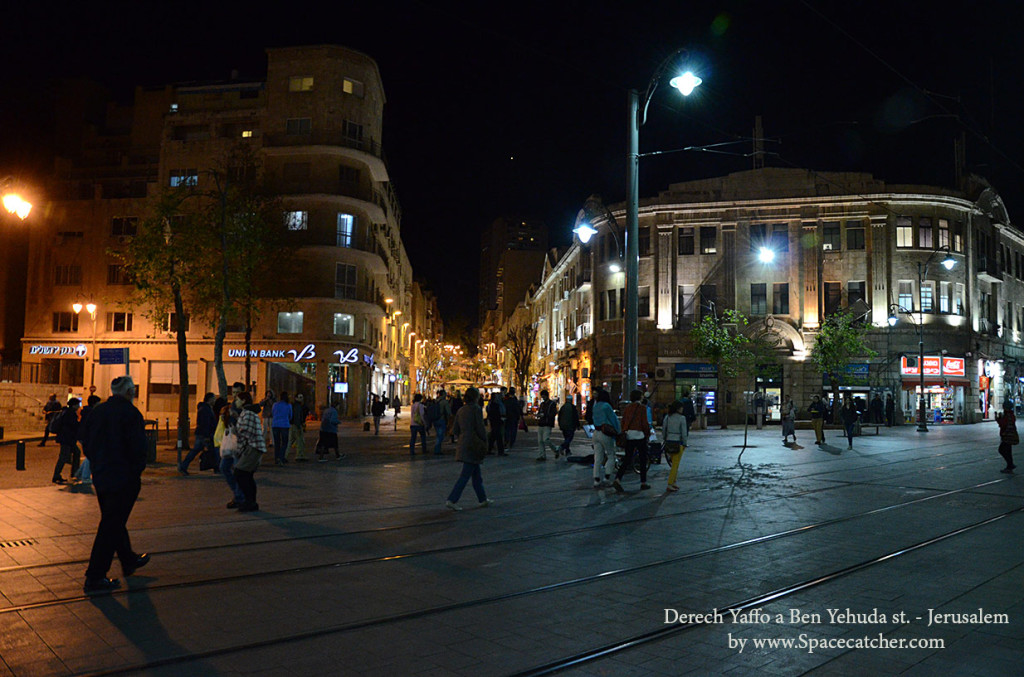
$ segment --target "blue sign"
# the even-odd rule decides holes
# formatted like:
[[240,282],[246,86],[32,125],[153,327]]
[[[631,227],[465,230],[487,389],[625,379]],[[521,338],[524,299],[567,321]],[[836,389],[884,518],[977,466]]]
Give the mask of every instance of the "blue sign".
[[99,362],[101,365],[106,364],[128,364],[128,348],[99,348]]
[[708,378],[714,378],[717,374],[717,369],[714,364],[704,363],[675,363],[675,373],[677,377],[684,376],[694,376]]

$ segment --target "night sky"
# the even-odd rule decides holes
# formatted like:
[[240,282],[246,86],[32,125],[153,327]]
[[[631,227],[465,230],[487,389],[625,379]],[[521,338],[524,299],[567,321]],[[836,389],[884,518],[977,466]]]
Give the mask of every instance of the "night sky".
[[768,166],[867,171],[888,182],[954,186],[953,140],[966,132],[968,169],[987,177],[1006,200],[1011,219],[1024,220],[1024,132],[1022,128],[1024,61],[1019,49],[1024,20],[1020,3],[836,2],[784,0],[749,2],[438,3],[434,2],[312,3],[18,3],[5,9],[0,110],[0,173],[31,177],[49,169],[50,81],[64,77],[92,77],[126,96],[136,84],[152,85],[227,77],[232,68],[255,78],[265,76],[264,47],[324,43],[342,44],[362,51],[378,61],[386,93],[384,149],[403,210],[402,234],[416,274],[436,290],[446,319],[461,315],[475,320],[480,229],[501,213],[519,214],[547,222],[553,246],[568,244],[573,217],[588,195],[599,192],[609,204],[625,199],[626,88],[644,89],[658,64],[678,47],[690,49],[689,65],[705,82],[688,100],[665,85],[655,96],[641,139],[641,152],[697,146],[709,148],[642,159],[640,196],[651,196],[671,183],[750,169],[754,116],[763,116]]

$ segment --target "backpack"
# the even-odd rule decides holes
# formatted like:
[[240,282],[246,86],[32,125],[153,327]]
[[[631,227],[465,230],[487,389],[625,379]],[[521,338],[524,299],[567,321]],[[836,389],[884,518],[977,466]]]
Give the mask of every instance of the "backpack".
[[424,415],[424,420],[427,425],[432,425],[441,419],[441,413],[439,401],[433,400],[426,409]]

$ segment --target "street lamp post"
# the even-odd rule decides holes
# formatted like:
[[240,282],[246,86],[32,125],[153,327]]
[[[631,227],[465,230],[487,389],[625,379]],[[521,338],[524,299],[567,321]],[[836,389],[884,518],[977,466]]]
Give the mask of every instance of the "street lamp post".
[[80,302],[72,303],[72,310],[79,316],[83,308],[89,313],[92,323],[92,336],[90,350],[90,360],[91,364],[90,377],[90,393],[95,385],[95,371],[96,357],[95,353],[96,341],[96,317],[97,305],[91,302],[84,304]]

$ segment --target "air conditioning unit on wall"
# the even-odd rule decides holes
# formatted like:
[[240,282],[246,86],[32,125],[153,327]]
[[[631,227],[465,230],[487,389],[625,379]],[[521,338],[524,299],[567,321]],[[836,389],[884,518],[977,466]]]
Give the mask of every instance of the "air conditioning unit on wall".
[[655,371],[655,380],[669,380],[673,377],[669,369],[665,367],[657,367]]

